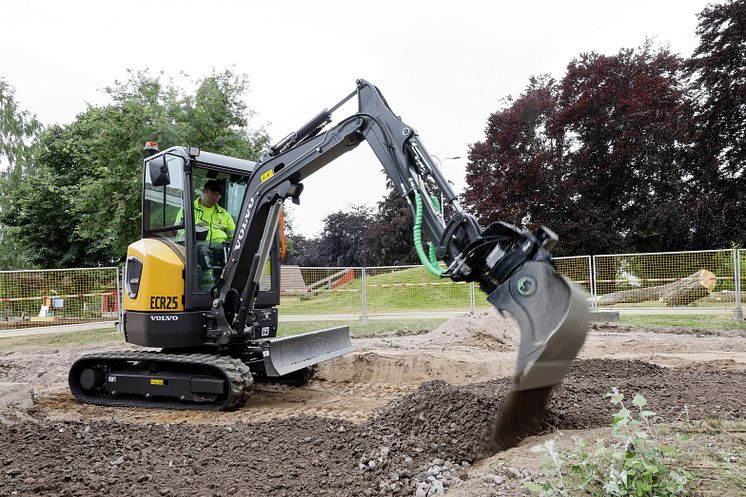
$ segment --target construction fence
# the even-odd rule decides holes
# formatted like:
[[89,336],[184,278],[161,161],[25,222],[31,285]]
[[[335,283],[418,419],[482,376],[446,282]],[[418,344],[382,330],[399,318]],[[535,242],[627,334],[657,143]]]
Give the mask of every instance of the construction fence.
[[[689,252],[646,253],[566,257],[555,258],[555,266],[558,272],[581,287],[586,294],[591,308],[644,312],[732,313],[738,319],[743,319],[741,290],[746,279],[746,250],[733,249]],[[281,320],[363,320],[393,316],[397,318],[443,317],[491,308],[484,293],[472,283],[455,282],[435,277],[421,266],[319,268],[283,266],[281,274]],[[118,321],[121,308],[121,282],[124,272],[114,266],[108,268],[0,272],[0,330],[40,326]]]
[[118,321],[120,306],[120,270],[115,267],[100,268],[44,270],[0,271],[0,334],[3,330],[32,327]]

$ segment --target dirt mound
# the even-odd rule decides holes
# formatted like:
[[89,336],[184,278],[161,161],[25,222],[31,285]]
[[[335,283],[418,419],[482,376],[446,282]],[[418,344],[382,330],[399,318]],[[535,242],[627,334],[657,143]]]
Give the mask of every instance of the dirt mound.
[[[513,379],[503,378],[498,380],[473,385],[453,386],[440,381],[428,382],[415,392],[392,403],[373,417],[362,427],[356,440],[364,447],[382,446],[387,448],[387,458],[382,460],[373,452],[357,452],[360,467],[364,469],[371,460],[377,461],[373,468],[366,468],[355,488],[362,494],[368,488],[388,488],[392,484],[406,485],[407,491],[402,495],[412,495],[429,476],[435,459],[452,463],[449,473],[451,477],[485,454],[485,444],[501,405],[508,397]],[[714,417],[733,419],[746,417],[746,402],[741,393],[746,374],[715,371],[696,373],[669,369],[637,361],[589,360],[576,362],[562,385],[554,389],[536,430],[592,428],[609,425],[615,409],[604,395],[615,386],[628,395],[628,401],[636,392],[644,395],[657,413],[657,421],[672,421],[680,418],[686,405],[691,419]],[[408,482],[392,481],[388,475],[415,475]]]
[[435,329],[419,338],[424,342],[433,345],[460,345],[501,351],[516,350],[520,342],[520,332],[517,322],[508,316],[502,316],[493,310],[479,312],[473,315],[469,314],[452,318]]

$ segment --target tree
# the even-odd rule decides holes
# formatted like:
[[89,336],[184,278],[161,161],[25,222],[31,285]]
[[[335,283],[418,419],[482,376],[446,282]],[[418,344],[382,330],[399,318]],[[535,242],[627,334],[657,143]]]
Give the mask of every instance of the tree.
[[708,5],[700,14],[697,31],[700,41],[688,65],[695,82],[696,101],[699,102],[697,117],[701,127],[698,142],[710,155],[717,157],[720,171],[728,178],[742,178],[746,167],[746,0],[740,0]]
[[411,209],[405,198],[395,191],[389,180],[389,192],[385,198],[377,204],[377,210],[373,215],[363,237],[362,258],[365,266],[377,266],[419,264],[413,242],[413,230],[414,220]]
[[464,203],[485,225],[497,220],[503,220],[525,228],[535,228],[537,224],[557,224],[561,217],[559,213],[559,182],[555,180],[560,173],[560,164],[563,152],[563,135],[552,127],[557,113],[559,88],[555,80],[545,75],[531,79],[525,91],[518,99],[507,98],[507,107],[491,115],[488,121],[484,141],[473,144],[470,149]]
[[[0,77],[0,166],[4,166],[0,172],[0,196],[4,199],[9,199],[12,193],[16,188],[27,167],[31,163],[42,126],[33,114],[21,108],[15,98],[15,90],[8,82]],[[20,243],[8,230],[7,226],[0,221],[0,269],[11,268],[28,268],[32,265],[23,257]],[[7,201],[0,204],[0,218],[12,215],[15,206]]]
[[29,162],[32,155],[33,147],[37,140],[41,125],[34,115],[27,110],[21,109],[15,98],[15,89],[4,79],[0,77],[0,161],[6,160],[10,166],[6,172],[10,175],[21,173],[25,164]]
[[372,220],[372,215],[369,209],[363,206],[352,206],[348,212],[338,211],[328,215],[324,220],[324,229],[318,237],[312,238],[306,238],[300,235],[295,235],[293,241],[296,252],[293,256],[287,259],[287,263],[305,266],[337,267],[358,266],[364,266],[364,235]]
[[542,224],[548,225],[560,235],[559,253],[580,254],[652,249],[659,246],[660,236],[652,212],[661,204],[680,200],[682,193],[681,179],[686,161],[685,150],[692,140],[690,127],[692,111],[686,100],[682,79],[683,61],[665,49],[654,49],[647,44],[636,50],[622,50],[615,55],[583,54],[569,64],[562,80],[558,82],[547,76],[531,79],[524,93],[489,118],[484,141],[472,145],[469,154],[470,164],[464,203],[484,224],[500,218],[524,228],[533,229]]
[[[242,98],[247,88],[247,78],[226,71],[211,74],[197,82],[197,91],[192,95],[181,88],[141,72],[131,73],[129,79],[105,89],[112,102],[102,106],[90,106],[70,124],[56,128],[43,137],[43,149],[32,169],[25,174],[11,200],[23,209],[19,216],[4,216],[2,220],[22,243],[27,257],[35,263],[47,267],[113,264],[123,258],[128,244],[140,237],[140,216],[141,149],[146,140],[156,140],[163,148],[175,145],[195,145],[210,151],[255,160],[268,137],[261,131],[252,131],[248,126],[250,114]],[[45,250],[49,230],[67,233],[55,248],[56,257],[47,257]],[[55,206],[51,214],[43,215],[48,206]],[[34,190],[45,194],[29,195]],[[36,219],[48,221],[43,226]]]
[[561,85],[560,110],[554,125],[562,129],[568,141],[564,161],[567,180],[561,180],[567,189],[568,216],[562,228],[570,253],[604,253],[635,250],[642,251],[662,249],[657,227],[650,219],[648,214],[662,204],[681,200],[687,148],[692,142],[691,124],[693,112],[687,101],[683,79],[683,60],[666,49],[653,49],[648,42],[638,50],[624,49],[614,56],[584,54],[570,64]]
[[[678,235],[686,239],[691,248],[711,248],[728,246],[732,243],[746,244],[746,0],[739,0],[709,5],[700,13],[697,33],[701,39],[688,64],[689,73],[693,81],[693,101],[696,108],[695,122],[697,131],[696,144],[691,151],[691,163],[688,179],[689,190],[687,198],[678,215],[683,217]],[[699,198],[707,198],[706,202],[699,202]]]
[[364,265],[363,260],[363,246],[364,234],[371,221],[371,214],[368,208],[361,206],[353,206],[349,212],[340,211],[329,215],[325,219],[325,226],[320,238],[318,248],[321,259],[321,266],[333,266],[340,267]]

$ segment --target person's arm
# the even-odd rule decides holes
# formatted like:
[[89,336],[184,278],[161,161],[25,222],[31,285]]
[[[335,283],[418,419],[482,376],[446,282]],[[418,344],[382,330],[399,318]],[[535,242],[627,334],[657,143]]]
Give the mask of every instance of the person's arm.
[[235,230],[236,226],[232,216],[226,210],[226,234],[228,238],[228,240],[232,240]]

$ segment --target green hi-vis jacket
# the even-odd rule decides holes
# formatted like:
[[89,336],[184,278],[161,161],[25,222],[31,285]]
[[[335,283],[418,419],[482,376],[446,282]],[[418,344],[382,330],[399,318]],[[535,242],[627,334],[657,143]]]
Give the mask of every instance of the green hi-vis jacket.
[[[206,240],[210,242],[223,242],[232,239],[235,229],[235,223],[231,215],[223,208],[218,205],[211,207],[207,207],[201,204],[199,197],[194,203],[194,214],[196,226],[208,227],[208,232]],[[177,216],[176,223],[179,224],[183,216],[183,211],[180,211]]]

